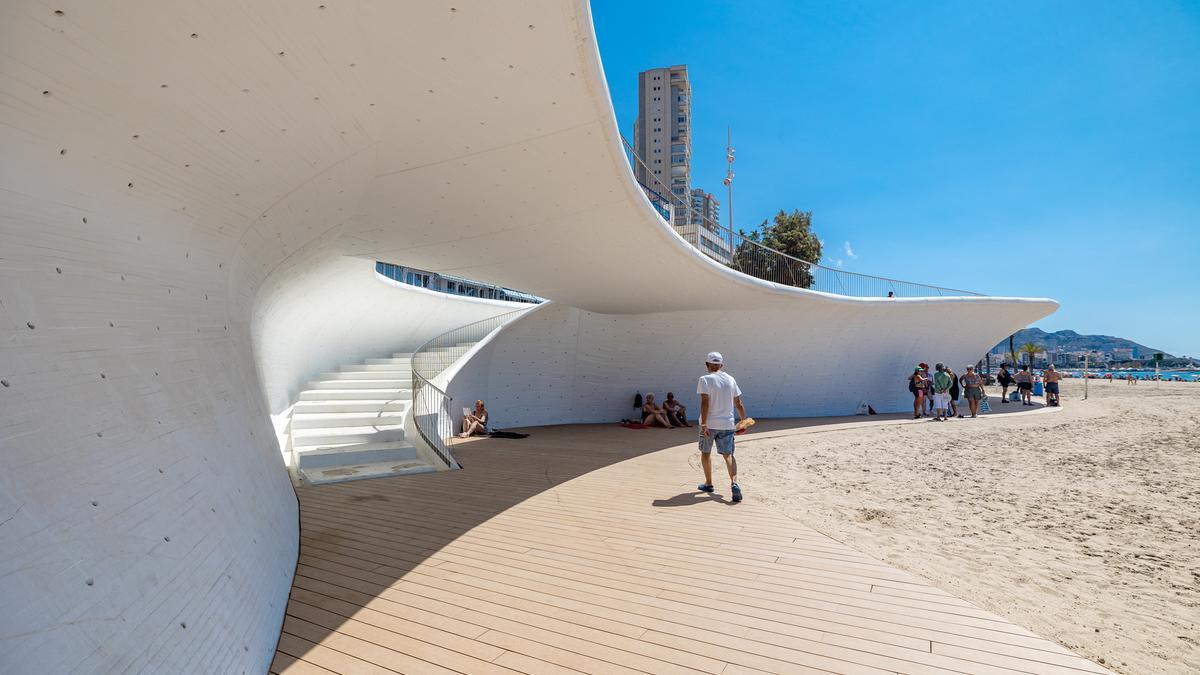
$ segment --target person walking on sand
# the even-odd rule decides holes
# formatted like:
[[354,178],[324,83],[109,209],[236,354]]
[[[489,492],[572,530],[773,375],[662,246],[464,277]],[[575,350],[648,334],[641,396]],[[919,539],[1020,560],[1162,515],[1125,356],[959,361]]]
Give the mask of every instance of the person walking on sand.
[[966,372],[960,379],[960,383],[963,388],[963,393],[968,402],[971,418],[977,418],[981,400],[984,395],[983,382],[983,378],[975,372],[973,365],[966,365]]
[[953,381],[949,374],[946,372],[942,363],[935,364],[935,372],[933,376],[934,406],[935,421],[944,421],[948,418],[949,396],[949,392]]
[[698,379],[697,392],[701,398],[699,422],[699,449],[706,482],[698,486],[699,490],[708,493],[714,492],[711,462],[711,451],[714,445],[724,461],[731,483],[732,502],[742,501],[742,493],[737,481],[737,467],[734,455],[734,443],[736,430],[735,411],[744,420],[748,417],[741,400],[741,391],[733,377],[723,370],[723,356],[715,351],[709,353],[706,358],[707,373]]
[[1053,364],[1049,364],[1043,375],[1045,386],[1046,405],[1050,406],[1059,407],[1059,383],[1062,377]]

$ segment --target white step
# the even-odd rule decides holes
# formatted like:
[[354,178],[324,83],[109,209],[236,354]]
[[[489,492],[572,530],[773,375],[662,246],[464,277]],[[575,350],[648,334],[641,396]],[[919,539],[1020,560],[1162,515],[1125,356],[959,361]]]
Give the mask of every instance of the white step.
[[301,480],[310,485],[320,485],[338,483],[348,481],[435,472],[435,468],[419,460],[408,460],[399,462],[382,462],[333,467],[322,469],[299,469]]
[[407,399],[381,399],[341,400],[323,400],[301,401],[295,404],[293,408],[293,417],[300,415],[328,413],[406,412],[411,405],[411,401]]
[[[329,382],[349,380],[392,380],[399,381],[406,377],[411,378],[411,370],[392,368],[387,370],[354,370],[344,369],[340,372],[331,372],[321,373],[319,377],[321,382]],[[357,366],[358,369],[364,366]]]
[[[371,388],[367,387],[343,388],[311,388],[301,392],[299,396],[299,401],[322,401],[326,402],[337,400],[412,400],[411,380],[402,387],[391,387]],[[372,381],[372,384],[382,384],[378,381]]]
[[301,451],[297,453],[298,468],[307,469],[316,469],[357,464],[402,461],[417,459],[417,452],[414,446],[406,442],[398,441],[385,443],[354,443]]
[[[338,371],[345,372],[391,371],[406,372],[411,370],[411,362],[406,360],[402,361],[397,360],[396,362],[376,363],[369,362],[364,364],[360,364],[340,367]],[[381,359],[376,361],[385,361]]]
[[299,452],[311,449],[354,443],[386,443],[406,440],[403,424],[389,424],[387,425],[353,426],[310,429],[296,429],[292,431],[293,447]]
[[413,357],[413,353],[394,353],[392,358],[406,358],[410,359]]
[[410,389],[412,384],[411,378],[403,379],[337,379],[313,381],[308,383],[307,389],[311,390],[316,389],[389,389],[393,390]]
[[295,430],[304,429],[318,429],[338,427],[386,426],[403,425],[406,413],[402,411],[392,412],[377,411],[357,412],[315,413],[303,412],[299,414],[293,409],[291,429]]

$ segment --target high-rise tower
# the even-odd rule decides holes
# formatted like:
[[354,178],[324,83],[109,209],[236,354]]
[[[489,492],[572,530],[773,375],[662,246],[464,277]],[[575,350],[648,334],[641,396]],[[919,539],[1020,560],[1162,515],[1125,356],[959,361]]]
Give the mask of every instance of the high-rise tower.
[[688,205],[690,198],[690,130],[690,87],[686,64],[662,68],[651,69],[639,73],[639,106],[634,135],[635,152],[647,166],[636,165],[635,173],[640,183],[650,191],[670,200],[673,205],[673,224],[677,227],[688,225],[690,221]]

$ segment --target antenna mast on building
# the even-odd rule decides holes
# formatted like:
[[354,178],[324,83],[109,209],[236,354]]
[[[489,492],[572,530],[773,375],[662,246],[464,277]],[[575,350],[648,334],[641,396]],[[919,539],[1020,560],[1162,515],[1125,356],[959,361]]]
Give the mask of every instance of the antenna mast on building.
[[727,186],[728,202],[727,210],[729,223],[729,231],[730,259],[733,260],[734,249],[733,232],[732,186],[734,175],[732,168],[734,160],[734,149],[731,143],[731,132],[730,127],[727,127],[727,146],[726,150],[727,168],[727,175],[723,182]]

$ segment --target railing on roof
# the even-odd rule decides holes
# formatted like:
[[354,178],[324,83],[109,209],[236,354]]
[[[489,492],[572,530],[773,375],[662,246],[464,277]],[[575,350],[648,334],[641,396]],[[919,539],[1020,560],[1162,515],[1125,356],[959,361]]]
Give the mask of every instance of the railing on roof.
[[850,272],[806,261],[765,246],[738,232],[733,231],[696,210],[690,203],[690,196],[680,197],[673,193],[636,154],[630,143],[622,136],[624,147],[636,174],[641,173],[662,189],[653,188],[638,180],[650,200],[667,202],[678,214],[680,209],[686,210],[693,224],[674,228],[686,241],[705,254],[732,269],[754,277],[775,283],[834,294],[858,297],[914,297],[981,296],[979,293]]

